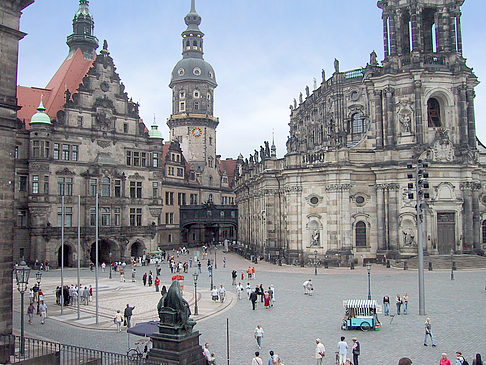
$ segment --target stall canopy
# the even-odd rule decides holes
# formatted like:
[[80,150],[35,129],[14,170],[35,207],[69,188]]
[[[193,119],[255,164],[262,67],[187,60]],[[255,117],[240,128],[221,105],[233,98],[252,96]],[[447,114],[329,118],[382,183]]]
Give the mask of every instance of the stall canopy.
[[142,322],[128,329],[127,332],[130,334],[136,335],[138,336],[149,337],[158,331],[157,321],[150,321],[146,322]]

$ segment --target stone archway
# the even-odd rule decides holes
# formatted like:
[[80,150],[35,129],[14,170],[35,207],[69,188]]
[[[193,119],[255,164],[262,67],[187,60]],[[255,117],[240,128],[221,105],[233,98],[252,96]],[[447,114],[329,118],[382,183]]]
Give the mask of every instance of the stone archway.
[[61,267],[62,263],[62,253],[64,254],[64,256],[63,263],[64,267],[72,267],[73,265],[74,257],[73,255],[74,251],[71,246],[64,243],[64,248],[63,253],[61,245],[59,246],[57,256],[57,261],[58,267]]
[[[105,239],[100,239],[98,245],[98,256],[99,264],[103,263],[109,263],[115,261],[120,261],[120,251],[117,246],[115,242]],[[95,248],[96,244],[97,243],[93,242],[90,249],[90,261],[95,264],[96,256],[96,250]]]
[[146,248],[143,242],[137,240],[133,243],[132,244],[130,250],[130,257],[132,257],[136,260],[138,257],[142,257]]

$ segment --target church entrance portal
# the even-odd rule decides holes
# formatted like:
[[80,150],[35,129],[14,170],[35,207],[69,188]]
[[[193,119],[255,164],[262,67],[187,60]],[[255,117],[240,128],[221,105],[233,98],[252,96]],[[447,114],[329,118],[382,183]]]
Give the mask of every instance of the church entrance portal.
[[437,213],[437,222],[438,242],[438,246],[439,254],[444,255],[448,255],[455,247],[455,213]]
[[[115,261],[119,261],[120,259],[118,251],[116,247],[115,243],[107,240],[99,240],[98,246],[98,256],[99,264],[103,263],[109,263]],[[96,244],[94,241],[91,246],[90,255],[90,259],[92,263],[95,263],[96,257],[96,250],[95,248]]]

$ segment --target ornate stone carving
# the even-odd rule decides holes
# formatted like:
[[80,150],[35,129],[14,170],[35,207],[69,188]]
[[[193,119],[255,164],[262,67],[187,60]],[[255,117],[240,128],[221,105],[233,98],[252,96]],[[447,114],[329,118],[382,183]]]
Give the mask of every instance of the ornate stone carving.
[[326,186],[326,192],[331,192],[348,191],[352,188],[352,184],[331,184]]
[[472,182],[468,181],[469,182],[462,182],[459,187],[461,191],[465,191],[467,190],[474,191],[481,190],[482,186],[481,184],[476,182]]
[[110,141],[102,140],[98,140],[96,141],[98,145],[99,146],[103,148],[106,148],[110,146],[111,142]]
[[162,208],[149,208],[149,211],[152,217],[156,217],[160,216],[161,212],[162,212]]
[[435,138],[433,143],[429,150],[429,157],[432,161],[443,162],[449,162],[454,160],[454,147],[449,137],[449,131],[440,127],[436,132]]
[[136,173],[128,177],[130,179],[141,180],[145,180],[145,177],[141,176],[137,171]]
[[286,186],[284,190],[287,193],[293,193],[302,192],[302,186]]
[[49,171],[49,164],[47,163],[37,162],[34,162],[30,163],[30,170],[33,171],[38,171],[40,172]]
[[67,168],[65,168],[61,170],[56,171],[56,175],[72,176],[76,174],[75,173],[71,171],[66,167]]
[[384,190],[395,191],[399,191],[400,187],[400,185],[396,183],[379,183],[381,184],[376,184],[375,187],[376,190]]

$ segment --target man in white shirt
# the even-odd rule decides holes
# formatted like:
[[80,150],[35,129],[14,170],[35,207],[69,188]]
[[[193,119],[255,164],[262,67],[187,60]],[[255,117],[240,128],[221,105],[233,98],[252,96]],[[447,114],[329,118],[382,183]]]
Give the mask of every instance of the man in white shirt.
[[343,335],[338,343],[339,363],[339,365],[345,365],[347,359],[345,358],[347,357],[348,345],[345,341],[345,337]]
[[322,365],[323,363],[323,359],[325,355],[325,348],[320,339],[318,337],[316,340],[316,347],[315,352],[316,364],[318,365]]
[[208,362],[211,356],[211,354],[209,350],[209,343],[205,343],[203,351],[203,354],[207,361],[208,359]]
[[221,303],[223,303],[225,298],[225,294],[226,290],[222,284],[220,285],[219,294],[219,298]]
[[236,287],[236,291],[238,299],[240,300],[241,298],[241,294],[244,289],[241,283],[238,283]]
[[261,349],[262,340],[264,333],[264,331],[260,324],[258,324],[254,332],[254,336],[257,342],[258,348]]
[[259,352],[257,352],[259,351],[255,352],[255,356],[252,361],[251,365],[263,365],[263,361],[259,356]]

